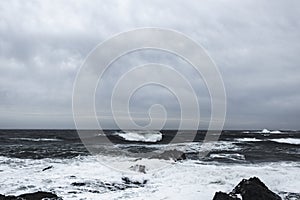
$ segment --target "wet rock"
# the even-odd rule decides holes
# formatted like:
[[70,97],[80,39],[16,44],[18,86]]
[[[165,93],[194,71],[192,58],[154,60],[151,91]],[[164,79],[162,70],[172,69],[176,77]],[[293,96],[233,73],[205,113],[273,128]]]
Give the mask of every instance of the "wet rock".
[[214,197],[213,200],[240,200],[239,198],[235,197],[233,197],[229,194],[222,192],[216,192]]
[[281,197],[276,194],[270,190],[268,188],[259,178],[255,177],[248,179],[244,179],[236,186],[232,192],[232,193],[241,195],[243,200],[258,200],[256,199],[265,200],[281,200]]
[[47,198],[47,199],[56,200],[63,200],[60,198],[55,194],[47,192],[40,192],[39,190],[39,192],[23,194],[17,197],[25,200],[41,200]]
[[130,187],[131,186],[144,186],[147,182],[147,180],[143,180],[142,182],[138,181],[135,181],[131,180],[127,177],[122,177],[122,179],[125,184]]
[[17,200],[17,197],[15,196],[7,196],[0,194],[0,200]]
[[[76,187],[78,189],[77,190],[90,192],[93,193],[100,193],[105,192],[108,190],[113,191],[124,190],[129,188],[133,188],[144,187],[144,186],[147,182],[147,180],[139,181],[132,180],[127,177],[122,177],[122,181],[121,183],[113,182],[105,182],[101,181],[91,182],[75,182],[71,183],[71,185]],[[94,190],[94,188],[98,188],[98,190]]]
[[45,171],[50,169],[54,167],[53,166],[49,166],[45,168],[41,171]]
[[240,195],[242,198],[242,200],[281,200],[281,197],[276,194],[270,190],[268,188],[259,178],[255,177],[248,179],[243,179],[233,190],[233,191],[228,194],[221,192],[217,192],[214,197],[213,200],[238,200],[237,195]]
[[61,200],[63,199],[59,197],[55,194],[47,192],[43,192],[39,191],[39,192],[32,193],[28,193],[17,196],[10,196],[0,195],[0,200],[39,200],[46,199],[57,200]]
[[134,171],[139,172],[146,174],[146,169],[145,165],[137,165],[139,164],[132,166],[129,168]]
[[85,186],[86,184],[87,183],[78,182],[74,182],[70,184],[73,186]]

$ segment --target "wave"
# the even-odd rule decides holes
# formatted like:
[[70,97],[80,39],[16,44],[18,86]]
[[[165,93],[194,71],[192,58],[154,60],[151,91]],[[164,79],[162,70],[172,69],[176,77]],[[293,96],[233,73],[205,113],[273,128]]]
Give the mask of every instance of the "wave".
[[251,132],[249,131],[244,131],[241,133],[246,133],[247,134]]
[[277,130],[271,131],[267,129],[263,129],[263,130],[259,132],[262,133],[269,134],[267,133],[275,134],[282,133],[282,132]]
[[224,154],[220,153],[222,154],[211,154],[210,157],[214,159],[223,159],[236,160],[234,161],[241,160],[245,160],[245,156],[237,153],[232,154],[222,153]]
[[239,138],[234,140],[237,140],[235,141],[246,142],[254,142],[263,141],[263,140],[255,138]]
[[293,144],[300,145],[300,139],[294,138],[280,138],[278,139],[270,139],[270,141],[273,141],[279,143]]
[[62,141],[61,139],[49,138],[8,138],[11,140],[16,140],[31,141],[37,142],[42,141]]
[[271,134],[279,134],[283,132],[276,130],[275,130],[274,131],[270,131]]
[[116,132],[115,134],[122,138],[123,139],[127,141],[142,142],[156,142],[161,141],[163,136],[161,132],[157,131],[130,131],[126,132]]

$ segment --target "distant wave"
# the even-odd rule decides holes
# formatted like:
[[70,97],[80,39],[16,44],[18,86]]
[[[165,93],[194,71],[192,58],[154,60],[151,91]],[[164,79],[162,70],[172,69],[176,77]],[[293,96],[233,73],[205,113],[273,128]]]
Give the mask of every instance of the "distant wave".
[[298,145],[299,143],[300,145],[300,139],[294,138],[280,138],[278,139],[270,139],[270,141],[273,141],[279,143],[294,144]]
[[8,138],[11,140],[19,140],[32,141],[36,142],[43,141],[63,141],[61,139],[49,138]]
[[218,154],[211,154],[210,157],[216,159],[223,159],[238,160],[245,160],[245,159],[244,155],[238,154],[239,153],[231,154],[222,153]]
[[261,139],[253,138],[240,138],[236,139],[237,141],[244,142],[252,142],[263,141]]
[[267,129],[263,129],[260,133],[269,134],[276,134],[283,133],[281,131],[277,130],[275,130],[271,131]]
[[157,142],[162,140],[162,133],[158,131],[129,131],[127,132],[116,132],[115,134],[119,136],[123,139],[127,141],[144,142]]
[[278,134],[283,132],[276,130],[274,131],[270,131],[271,134],[275,134],[278,133]]

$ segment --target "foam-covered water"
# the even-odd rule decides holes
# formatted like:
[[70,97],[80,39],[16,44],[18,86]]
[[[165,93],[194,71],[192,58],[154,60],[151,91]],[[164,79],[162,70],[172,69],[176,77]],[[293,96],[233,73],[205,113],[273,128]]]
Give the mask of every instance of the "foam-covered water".
[[[54,192],[66,199],[188,199],[212,199],[215,192],[220,190],[228,192],[242,179],[257,176],[273,191],[279,193],[287,192],[290,193],[295,193],[299,192],[300,179],[295,175],[299,173],[300,165],[296,163],[279,162],[275,163],[254,164],[250,165],[242,164],[228,164],[206,163],[189,160],[184,162],[160,161],[169,166],[159,170],[145,173],[147,174],[128,173],[117,171],[100,164],[97,157],[89,156],[85,156],[65,160],[59,159],[23,159],[0,157],[0,168],[1,182],[0,187],[1,193],[14,195],[41,190]],[[128,177],[133,180],[148,180],[148,183],[143,187],[112,191],[106,189],[102,187],[101,183],[115,183],[122,184],[122,177]],[[127,162],[134,164],[135,162],[125,158],[118,160],[115,158],[103,157],[103,159],[111,159],[111,162]],[[144,160],[144,163],[147,167],[154,163],[150,160]],[[46,166],[53,166],[50,170],[42,171]],[[74,185],[73,183],[86,183],[82,186]]]
[[[300,180],[297,176],[300,171],[300,154],[299,147],[300,133],[294,131],[269,134],[261,133],[257,131],[224,131],[218,141],[202,144],[205,133],[200,130],[194,141],[187,141],[185,135],[190,132],[181,132],[177,143],[169,143],[174,135],[174,131],[160,131],[161,138],[148,143],[144,139],[136,141],[120,138],[124,132],[112,130],[100,135],[92,132],[88,137],[92,140],[96,137],[108,137],[114,145],[99,145],[99,155],[91,155],[86,149],[75,131],[69,130],[0,130],[0,193],[7,195],[17,195],[29,192],[44,191],[54,192],[65,199],[195,199],[211,199],[216,191],[230,192],[241,179],[256,176],[260,178],[270,189],[284,197],[290,193],[299,193]],[[170,150],[176,150],[185,154],[186,160],[178,161],[146,157],[137,157],[145,152],[155,152],[159,154]],[[143,182],[147,180],[146,184],[142,186],[127,187],[123,180],[124,176],[133,181]],[[139,166],[145,166],[144,171],[138,172]],[[208,152],[205,157],[198,156],[202,152]],[[155,136],[148,135],[147,137],[154,138],[160,133],[154,132]],[[125,189],[117,189],[120,187],[126,187]],[[135,136],[141,133],[137,132]]]

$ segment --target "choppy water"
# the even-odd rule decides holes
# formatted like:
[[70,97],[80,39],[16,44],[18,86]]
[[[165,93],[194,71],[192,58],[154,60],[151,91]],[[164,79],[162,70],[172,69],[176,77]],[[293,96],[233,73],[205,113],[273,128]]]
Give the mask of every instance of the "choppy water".
[[[126,141],[126,137],[120,137],[120,131],[107,131],[99,136],[98,132],[88,131],[86,136],[89,140],[94,141],[102,137],[107,137],[114,145],[99,144],[99,156],[91,155],[82,143],[76,131],[72,130],[0,130],[0,193],[14,195],[41,190],[54,192],[66,199],[211,199],[216,191],[229,191],[242,179],[257,176],[268,185],[270,189],[278,193],[283,197],[295,193],[299,193],[300,180],[297,176],[300,171],[300,132],[295,131],[275,132],[267,133],[259,131],[223,131],[219,141],[208,144],[202,144],[205,135],[205,131],[199,131],[194,141],[187,141],[188,131],[181,131],[178,136],[180,142],[169,144],[177,131],[161,131],[162,135],[161,141],[156,135],[154,142],[148,142]],[[148,158],[138,158],[141,154],[154,151],[158,153],[174,149],[185,152],[187,159],[179,162]],[[122,177],[128,177],[133,180],[148,181],[144,187],[134,187],[122,190],[110,190],[102,184],[123,184]],[[146,166],[146,174],[132,172],[130,167],[137,164]],[[209,148],[208,154],[204,157],[199,157],[199,152],[205,151]],[[128,170],[113,170],[120,166],[124,167]],[[164,165],[163,169],[157,170],[158,166]]]

